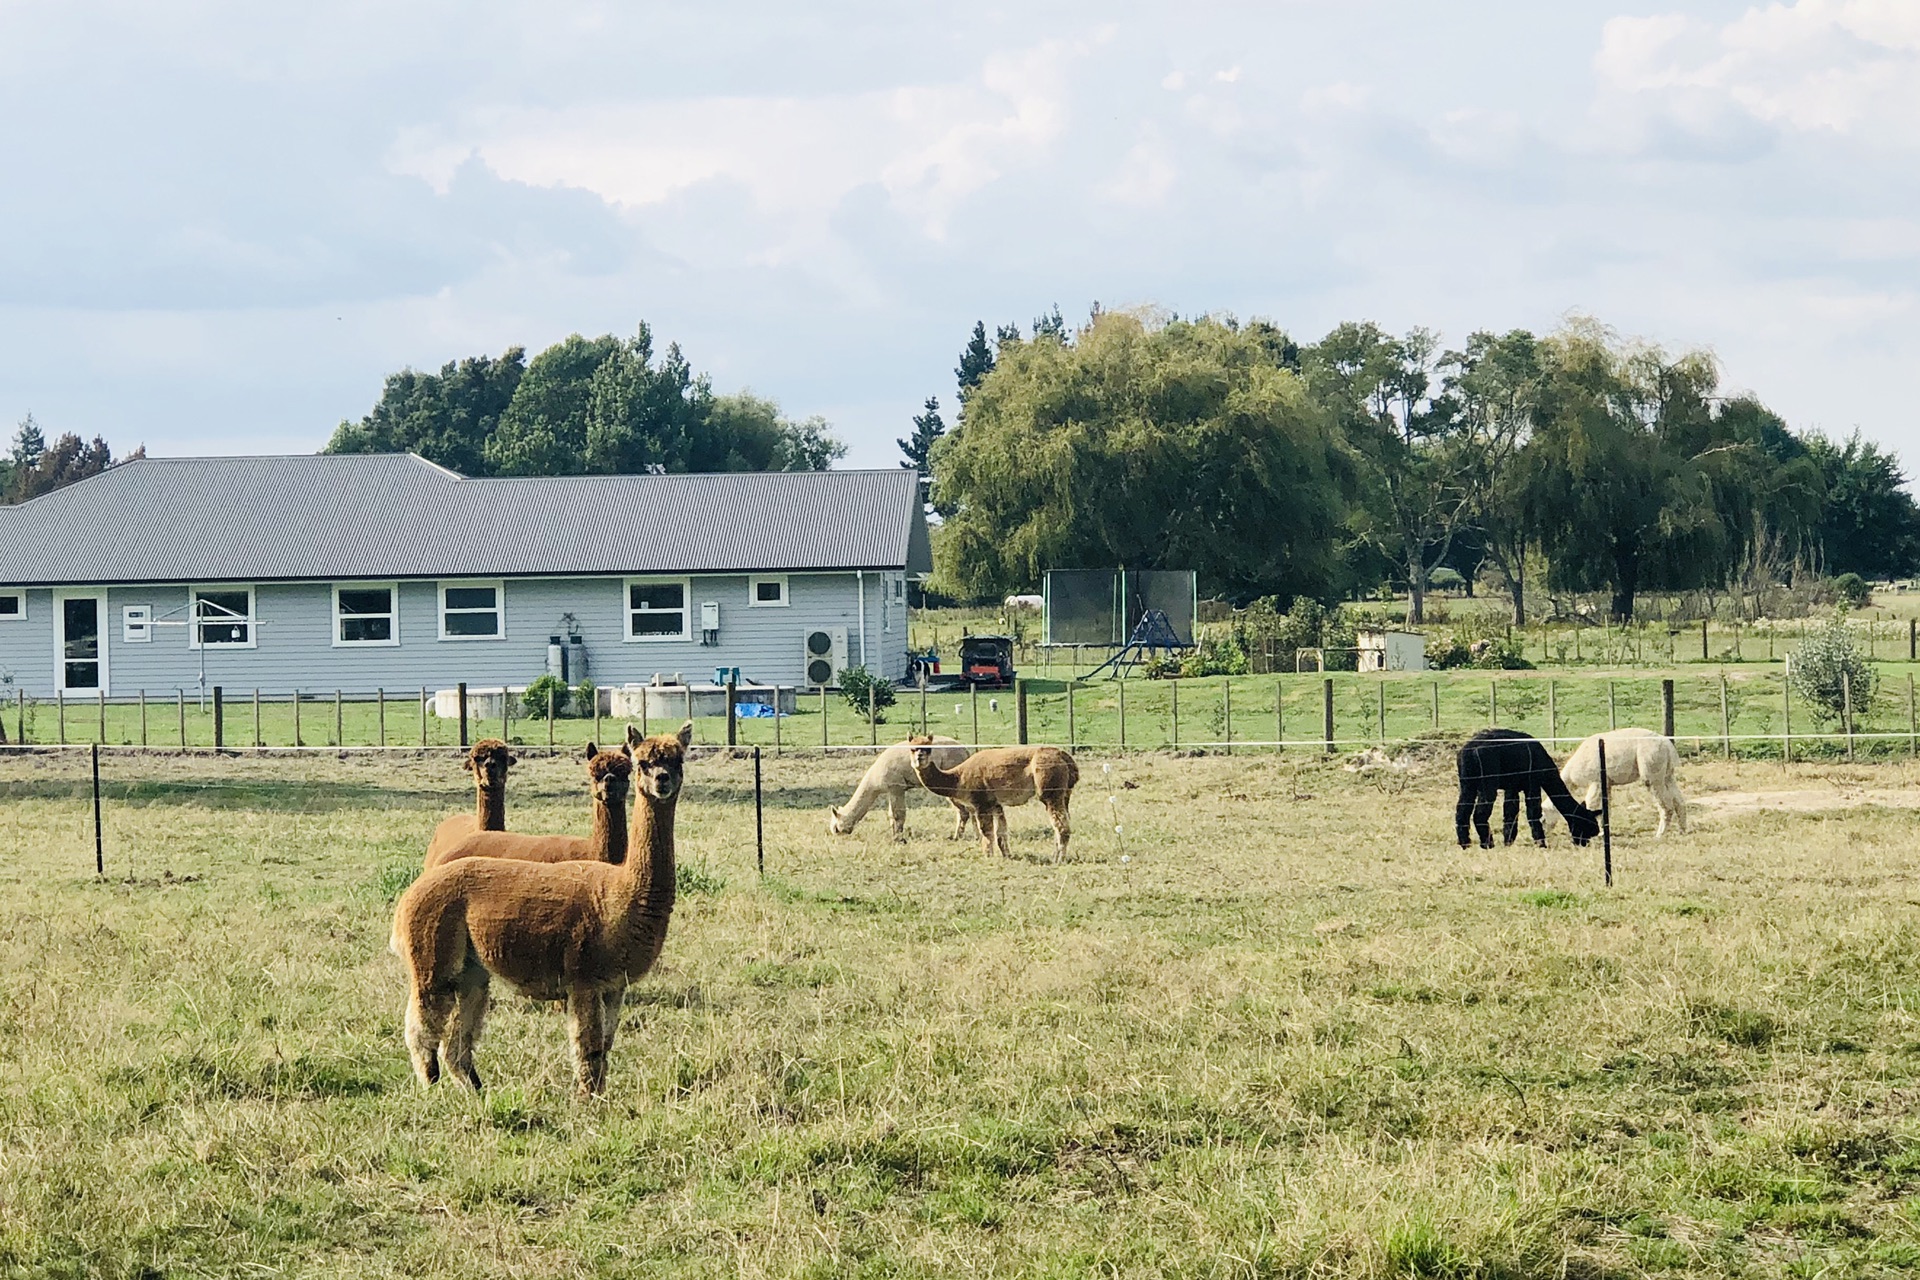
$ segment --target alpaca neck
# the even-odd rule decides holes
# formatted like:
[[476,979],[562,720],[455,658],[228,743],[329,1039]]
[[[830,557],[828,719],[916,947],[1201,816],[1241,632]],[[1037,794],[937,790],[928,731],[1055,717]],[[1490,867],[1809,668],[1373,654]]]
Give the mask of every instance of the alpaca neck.
[[596,797],[592,810],[592,820],[588,839],[592,857],[597,860],[612,863],[620,861],[627,853],[629,820],[623,805],[609,805]]
[[506,831],[504,790],[483,785],[476,788],[476,815],[477,829],[487,831]]
[[930,760],[916,770],[916,775],[924,788],[937,796],[950,797],[957,793],[959,786],[958,775]]
[[839,817],[849,830],[865,816],[879,801],[886,788],[874,778],[874,772],[870,770],[860,781],[848,803],[839,810]]
[[628,844],[627,863],[636,888],[635,905],[647,915],[664,916],[671,912],[676,895],[676,869],[674,836],[676,796],[661,800],[642,791],[635,805],[634,819]]

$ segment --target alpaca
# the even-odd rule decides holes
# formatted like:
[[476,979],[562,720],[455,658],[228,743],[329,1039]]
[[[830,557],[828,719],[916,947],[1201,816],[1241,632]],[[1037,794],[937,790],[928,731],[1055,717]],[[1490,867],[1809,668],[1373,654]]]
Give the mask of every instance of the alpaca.
[[517,762],[505,742],[499,739],[488,738],[475,742],[461,766],[475,777],[476,810],[473,815],[457,815],[444,819],[436,828],[430,841],[424,866],[432,867],[443,859],[446,852],[476,831],[505,831],[505,782],[508,769]]
[[1576,801],[1561,778],[1543,744],[1529,735],[1509,729],[1486,729],[1475,734],[1460,748],[1457,758],[1459,786],[1456,807],[1456,836],[1461,849],[1469,846],[1469,818],[1484,849],[1494,847],[1488,820],[1497,792],[1504,791],[1503,826],[1504,843],[1511,845],[1517,836],[1520,801],[1524,794],[1529,825],[1535,844],[1545,847],[1545,833],[1541,816],[1541,794],[1543,790],[1567,822],[1574,845],[1585,846],[1599,831],[1597,815]]
[[[644,738],[630,725],[624,751],[599,753],[593,761],[595,839],[609,844],[628,837],[629,855],[622,864],[583,860],[546,863],[487,857],[464,858],[427,871],[400,897],[390,946],[407,964],[410,982],[405,1036],[416,1074],[424,1087],[438,1081],[441,1064],[476,1091],[482,1085],[471,1058],[487,1011],[491,976],[534,999],[567,1001],[576,1083],[585,1097],[604,1092],[608,1060],[628,984],[648,972],[661,952],[675,900],[674,820],[693,725],[689,721],[675,734]],[[634,774],[639,782],[630,833],[624,803]]]
[[[910,742],[892,745],[879,754],[863,776],[846,806],[829,806],[828,830],[837,835],[851,834],[863,817],[884,795],[891,823],[891,834],[894,841],[905,841],[906,792],[921,786],[912,766]],[[942,767],[952,768],[968,757],[969,751],[952,738],[934,735],[930,740],[934,747],[933,759]],[[971,811],[963,806],[954,802],[956,823],[950,839],[960,838],[965,832]]]
[[[438,832],[426,859],[425,868],[429,869],[462,859],[474,857],[502,858],[530,862],[558,862],[590,860],[619,864],[626,860],[627,848],[625,839],[603,842],[595,836],[549,835],[509,832],[497,827],[484,827],[458,836],[452,843],[441,845]],[[593,744],[587,744],[585,755],[590,761],[600,750]],[[440,825],[443,830],[455,819],[450,819]]]
[[1603,740],[1606,746],[1607,780],[1612,788],[1643,781],[1654,798],[1659,814],[1656,836],[1663,837],[1671,820],[1683,834],[1687,830],[1686,803],[1677,785],[1678,754],[1672,742],[1654,731],[1640,728],[1622,728],[1589,736],[1577,747],[1559,773],[1570,790],[1584,793],[1584,802],[1589,809],[1597,809],[1601,800],[1599,745]]
[[1055,862],[1063,857],[1070,835],[1068,809],[1071,793],[1079,778],[1078,766],[1070,754],[1047,746],[993,748],[975,752],[951,770],[934,761],[935,745],[930,738],[916,736],[909,740],[915,774],[926,789],[972,812],[986,852],[1010,856],[1005,808],[1021,805],[1038,795],[1055,831]]

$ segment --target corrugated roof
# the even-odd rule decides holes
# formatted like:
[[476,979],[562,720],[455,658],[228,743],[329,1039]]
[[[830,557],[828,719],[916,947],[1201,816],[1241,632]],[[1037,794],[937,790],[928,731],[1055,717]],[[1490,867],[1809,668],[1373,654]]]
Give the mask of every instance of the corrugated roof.
[[0,584],[27,585],[529,576],[852,569],[929,569],[916,475],[904,470],[469,479],[411,455],[297,455],[263,457],[139,459],[13,508],[0,507]]

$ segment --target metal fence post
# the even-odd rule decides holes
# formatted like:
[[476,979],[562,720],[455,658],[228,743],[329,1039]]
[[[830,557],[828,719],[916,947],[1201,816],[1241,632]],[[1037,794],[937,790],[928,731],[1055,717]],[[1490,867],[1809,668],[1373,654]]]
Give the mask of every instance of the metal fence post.
[[1123,677],[1114,681],[1117,695],[1119,747],[1124,751],[1127,745],[1126,722],[1126,698],[1125,694],[1126,682]]
[[774,722],[773,726],[775,754],[777,758],[782,755],[783,745],[782,725],[784,704],[782,686],[776,684],[773,688],[774,706]]
[[1435,731],[1439,730],[1441,726],[1441,695],[1440,682],[1436,680],[1431,684],[1432,718],[1432,726]]
[[[67,744],[67,736],[65,718],[65,705],[66,699],[63,691],[56,691],[58,740],[61,745]],[[183,737],[182,745],[184,746],[184,712],[182,717]]]
[[1068,750],[1072,751],[1076,745],[1077,735],[1075,704],[1075,677],[1070,673],[1066,689]]
[[28,739],[27,729],[26,698],[24,687],[17,690],[18,719],[17,727],[18,731],[17,736],[20,743],[25,744]]
[[96,743],[91,750],[92,797],[93,803],[93,820],[96,856],[96,876],[104,876],[104,851],[101,809],[99,763],[99,747]]
[[1662,715],[1663,735],[1671,741],[1675,734],[1675,681],[1671,678],[1663,678],[1662,683]]
[[1792,760],[1790,674],[1783,676],[1783,764],[1790,764]]
[[1498,679],[1489,678],[1489,727],[1497,726],[1498,720]]
[[1603,871],[1605,884],[1610,887],[1612,883],[1611,837],[1610,820],[1610,782],[1607,771],[1605,738],[1601,738],[1598,744],[1601,797],[1601,829],[1603,844]]
[[1609,725],[1610,730],[1618,727],[1617,720],[1617,711],[1615,695],[1615,682],[1610,678],[1607,682],[1607,698]]
[[1323,731],[1326,754],[1332,754],[1335,750],[1334,681],[1329,677],[1323,679]]

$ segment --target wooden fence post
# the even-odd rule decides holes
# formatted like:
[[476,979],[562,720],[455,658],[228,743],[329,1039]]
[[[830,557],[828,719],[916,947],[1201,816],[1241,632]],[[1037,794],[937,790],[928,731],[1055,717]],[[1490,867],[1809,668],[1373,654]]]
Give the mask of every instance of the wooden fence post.
[[1854,732],[1849,673],[1843,668],[1842,672],[1843,714],[1843,721],[1846,737],[1847,760],[1851,763],[1854,759]]
[[1663,735],[1671,741],[1674,737],[1675,729],[1675,681],[1671,678],[1664,678],[1662,682],[1662,713]]
[[1127,745],[1126,724],[1126,700],[1125,695],[1126,683],[1125,678],[1116,679],[1115,686],[1117,695],[1119,748],[1124,751]]
[[[183,750],[187,745],[186,714],[185,710],[184,689],[180,687],[177,691],[177,713],[179,745]],[[64,730],[61,737],[64,742]]]
[[1557,744],[1558,734],[1556,688],[1556,682],[1553,678],[1548,679],[1549,742]]
[[1432,704],[1432,726],[1435,731],[1439,730],[1441,726],[1441,696],[1440,683],[1437,679],[1431,684]]
[[97,691],[98,710],[97,729],[97,741],[104,744],[106,740],[106,690],[102,688]]
[[1284,681],[1276,677],[1275,690],[1275,742],[1277,755],[1284,752]]
[[1723,759],[1731,760],[1730,720],[1728,698],[1728,684],[1726,675],[1723,670],[1720,675],[1719,688],[1723,746]]
[[1323,678],[1323,732],[1326,754],[1333,754],[1336,748],[1335,741],[1334,683],[1331,677]]
[[977,748],[979,744],[979,713],[978,685],[970,682],[969,687],[969,695],[972,729],[972,745]]
[[828,718],[829,708],[827,688],[823,685],[820,689],[820,708],[822,731],[822,743],[823,753],[829,746],[829,737]]
[[1066,684],[1067,724],[1068,750],[1073,751],[1077,743],[1076,702],[1075,692],[1076,678],[1071,671]]
[[1610,678],[1607,682],[1607,698],[1609,722],[1609,729],[1618,728],[1615,692],[1615,683]]
[[725,685],[726,709],[726,742],[730,748],[737,745],[737,684],[730,678]]
[[1179,744],[1178,677],[1169,680],[1170,701],[1171,747],[1177,751]]
[[1792,760],[1790,679],[1788,675],[1783,675],[1783,764],[1790,764]]
[[[420,745],[424,748],[428,746],[429,738],[428,713],[428,691],[424,686],[420,689],[419,697]],[[296,692],[295,722],[297,732],[297,690]]]
[[[457,685],[457,707],[459,734],[459,746],[465,748],[469,746],[468,693],[466,681],[459,681]],[[549,720],[551,720],[551,697],[549,703]]]
[[[145,748],[148,744],[148,724],[146,691],[143,686],[139,692],[139,721],[140,745]],[[21,739],[24,743],[24,722],[23,720]],[[24,690],[21,690],[22,704],[24,709]]]
[[1495,727],[1498,723],[1498,704],[1497,700],[1498,682],[1497,678],[1489,680],[1489,727]]
[[213,743],[215,749],[224,749],[224,699],[222,686],[216,685],[212,689]]
[[783,753],[783,741],[782,726],[784,702],[783,695],[783,687],[776,683],[773,689],[773,696],[775,752],[776,758],[780,757]]
[[[546,723],[549,754],[553,754],[555,746],[555,689],[549,684],[547,691]],[[463,746],[465,736],[463,732]],[[464,695],[464,684],[462,690]],[[462,718],[464,723],[464,714]]]
[[1233,739],[1231,717],[1230,679],[1223,679],[1223,726],[1226,754],[1231,755]]
[[334,745],[339,748],[344,748],[343,695],[341,690],[336,689],[335,706]]
[[1026,677],[1016,678],[1015,689],[1017,744],[1022,745],[1028,744],[1028,732],[1029,728]]

